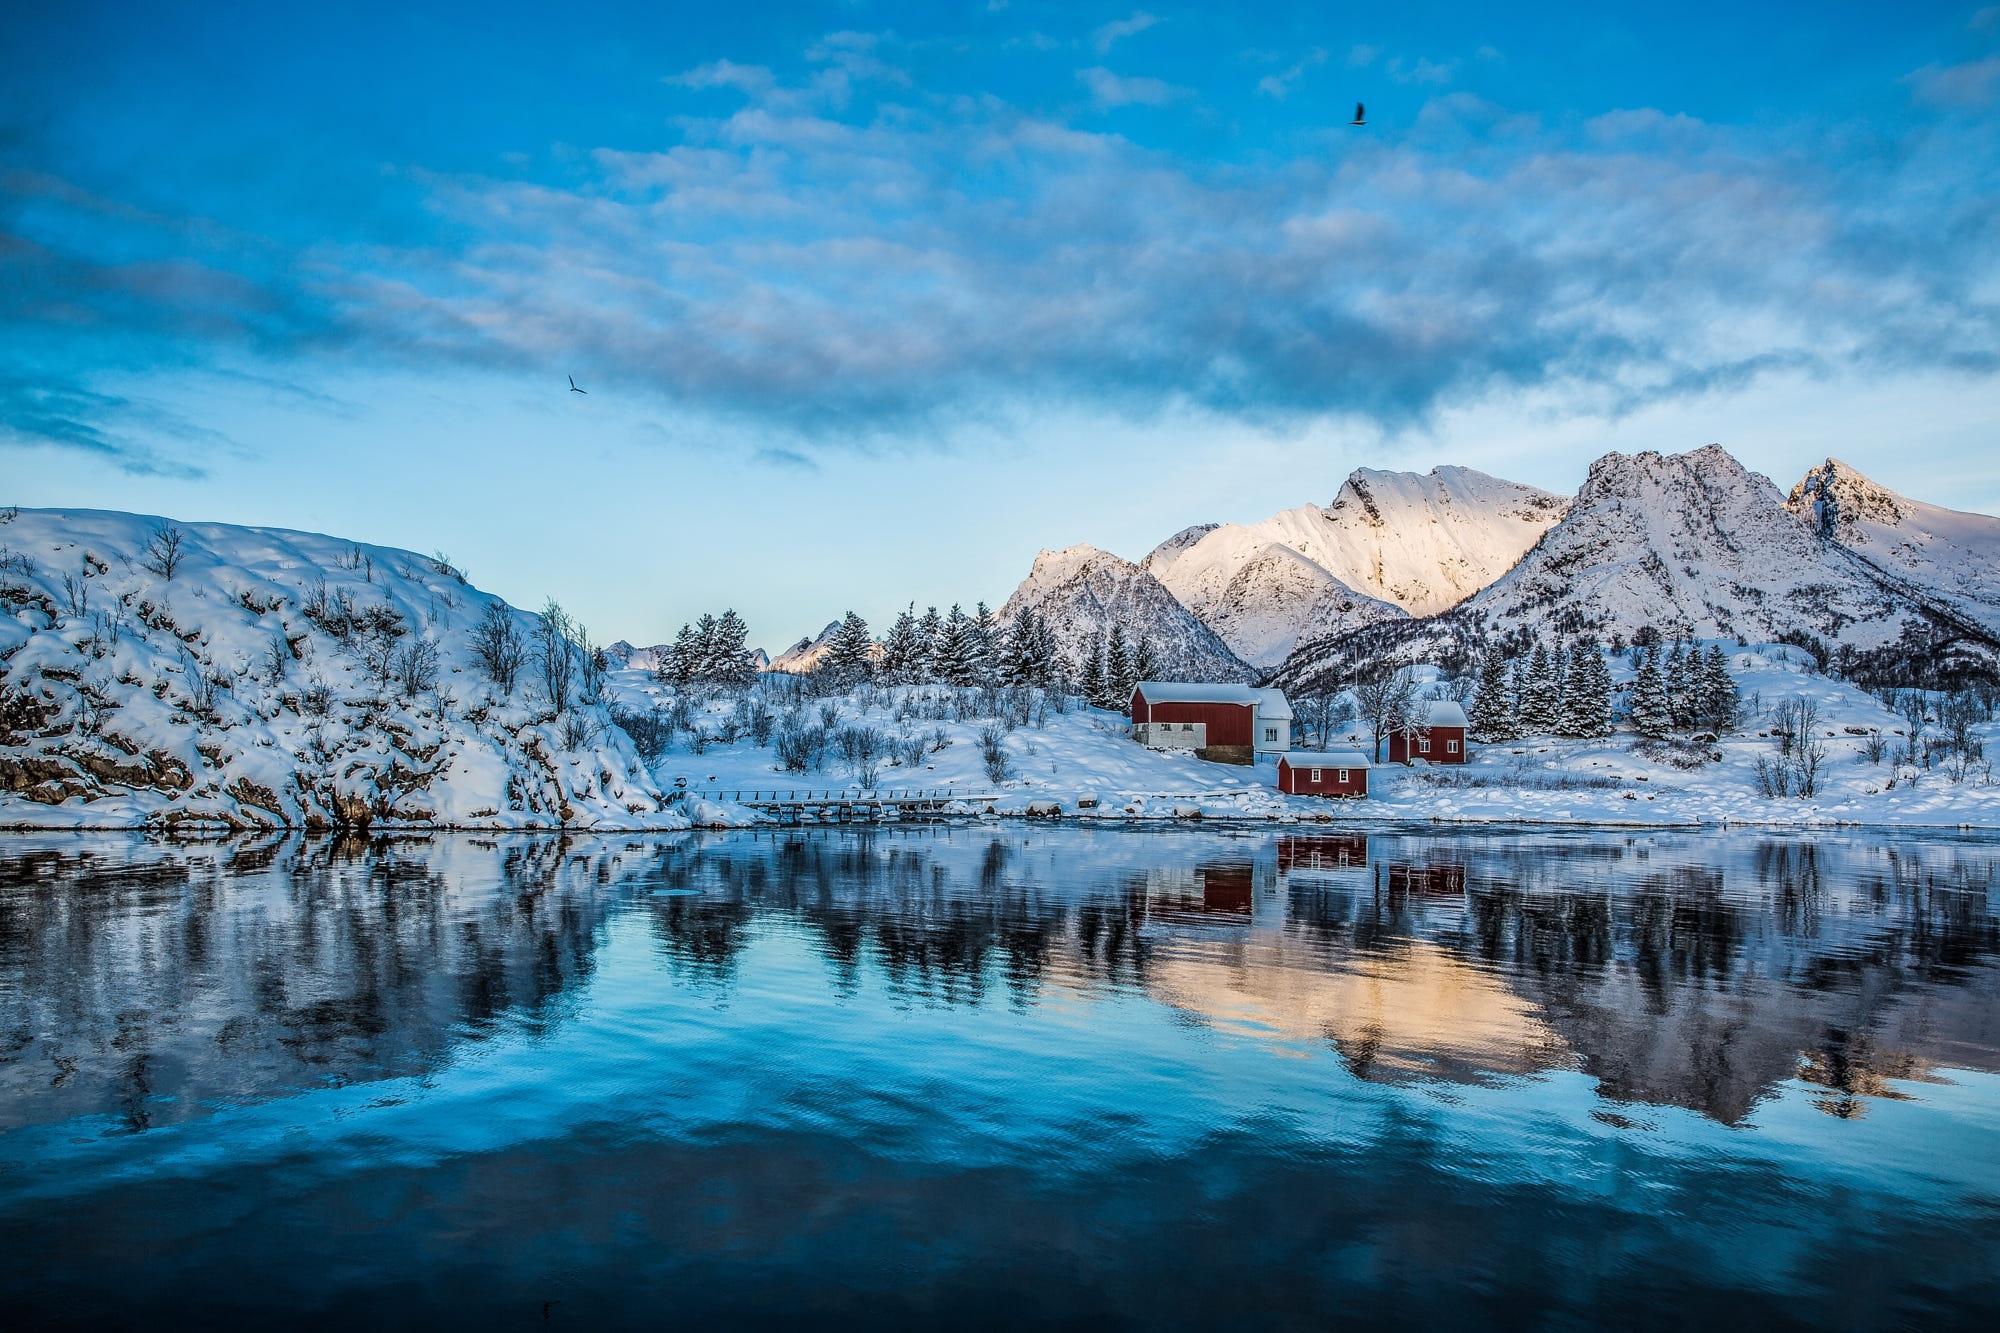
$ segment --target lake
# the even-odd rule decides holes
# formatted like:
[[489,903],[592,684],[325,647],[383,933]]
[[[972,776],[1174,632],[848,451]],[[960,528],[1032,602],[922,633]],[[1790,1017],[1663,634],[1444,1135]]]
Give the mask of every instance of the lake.
[[0,837],[0,1284],[10,1323],[521,1327],[852,1325],[1307,1328],[1338,1322],[1567,1326],[1985,1324],[2000,1313],[2000,842],[1858,833],[1137,831],[990,824],[629,838],[439,837],[179,843],[113,836]]

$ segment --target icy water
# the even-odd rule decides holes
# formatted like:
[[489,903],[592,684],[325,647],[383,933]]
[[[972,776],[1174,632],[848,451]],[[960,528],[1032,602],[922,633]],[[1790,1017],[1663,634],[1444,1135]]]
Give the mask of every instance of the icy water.
[[0,838],[0,1290],[7,1324],[501,1328],[810,1325],[1318,1327],[1348,1321],[1414,1326],[1991,1326],[2000,1306],[2000,844],[1856,834],[1799,838],[1600,834],[1314,836],[989,827],[596,840],[444,838],[166,845],[133,838]]

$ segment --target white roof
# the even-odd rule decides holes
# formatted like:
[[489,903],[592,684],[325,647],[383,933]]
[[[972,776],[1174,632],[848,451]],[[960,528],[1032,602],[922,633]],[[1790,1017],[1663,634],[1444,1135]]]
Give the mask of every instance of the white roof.
[[1252,687],[1251,692],[1256,700],[1256,712],[1258,718],[1291,721],[1294,715],[1282,690],[1270,687]]
[[1369,756],[1359,750],[1338,749],[1323,751],[1310,751],[1292,750],[1279,757],[1291,767],[1322,768],[1372,768],[1372,762]]
[[1448,700],[1426,700],[1419,703],[1424,719],[1424,724],[1431,727],[1466,727],[1468,722],[1467,716],[1461,704]]
[[1149,704],[1170,703],[1208,703],[1253,706],[1257,703],[1256,693],[1246,685],[1234,683],[1206,683],[1143,681],[1134,686],[1136,690],[1144,695]]

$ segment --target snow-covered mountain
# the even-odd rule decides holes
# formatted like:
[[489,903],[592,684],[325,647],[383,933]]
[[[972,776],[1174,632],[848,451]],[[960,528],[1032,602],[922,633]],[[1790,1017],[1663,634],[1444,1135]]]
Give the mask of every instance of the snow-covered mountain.
[[510,691],[480,670],[472,642],[490,615],[526,650],[539,622],[471,586],[442,559],[286,530],[188,523],[102,511],[0,511],[0,826],[396,826],[685,828],[604,706],[569,695],[567,709],[555,709],[530,660]]
[[1870,647],[1896,638],[1909,605],[1848,552],[1792,513],[1771,480],[1746,468],[1718,445],[1675,455],[1610,453],[1597,460],[1567,513],[1512,570],[1464,604],[1462,611],[1482,616],[1490,630],[1591,629],[1607,635],[1651,624],[1665,634],[1774,640],[1793,630]]
[[843,624],[842,619],[834,619],[814,638],[803,637],[759,669],[783,673],[805,674],[818,665],[830,651],[835,636]]
[[1988,632],[2000,635],[2000,518],[1953,510],[1907,498],[1878,484],[1842,462],[1831,458],[1808,472],[1790,493],[1785,506],[1825,538],[1847,549],[1867,563],[1956,608]]
[[1040,551],[1030,572],[999,611],[999,621],[1009,624],[1027,607],[1046,620],[1065,659],[1073,661],[1115,622],[1133,639],[1145,635],[1162,670],[1189,680],[1247,681],[1256,675],[1207,624],[1186,608],[1149,571],[1090,545],[1075,545],[1059,551]]
[[1506,571],[1568,507],[1567,498],[1465,468],[1446,466],[1421,474],[1360,469],[1350,475],[1329,507],[1299,506],[1256,524],[1206,525],[1183,530],[1158,547],[1141,562],[1186,606],[1217,631],[1240,657],[1262,667],[1277,666],[1297,643],[1405,617],[1435,615],[1480,590]]

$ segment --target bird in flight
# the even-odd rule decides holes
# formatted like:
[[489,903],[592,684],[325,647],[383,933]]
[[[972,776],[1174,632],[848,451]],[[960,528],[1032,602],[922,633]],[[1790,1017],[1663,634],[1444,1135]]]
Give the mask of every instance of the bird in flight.
[[1357,101],[1354,117],[1351,124],[1355,126],[1361,126],[1366,124],[1365,117],[1365,107],[1363,103]]
[[585,394],[587,397],[587,392],[576,385],[572,375],[569,378],[569,387],[570,391],[580,394]]

